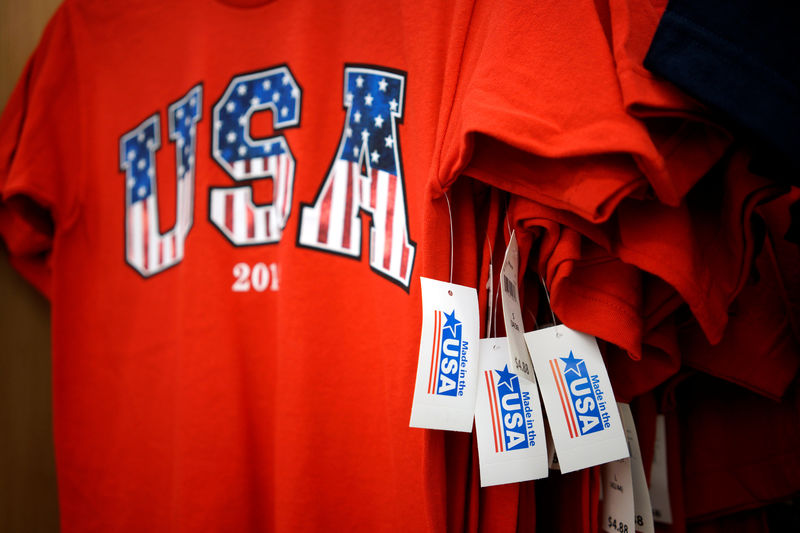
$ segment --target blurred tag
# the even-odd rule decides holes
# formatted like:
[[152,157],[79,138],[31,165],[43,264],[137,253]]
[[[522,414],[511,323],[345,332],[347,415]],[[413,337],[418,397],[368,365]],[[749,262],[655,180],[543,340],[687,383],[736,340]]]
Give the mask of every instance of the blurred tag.
[[494,299],[493,276],[493,266],[490,259],[488,270],[488,278],[486,286],[487,290],[487,305],[488,309],[486,323],[486,327],[485,331],[487,336],[492,332],[492,323],[494,315]]
[[632,488],[631,463],[629,458],[625,458],[602,465],[602,486],[603,498],[601,508],[601,521],[602,529],[610,533],[634,533],[634,496]]
[[672,520],[671,507],[669,493],[666,440],[666,427],[664,415],[658,414],[656,420],[656,430],[653,459],[650,476],[651,483],[650,488],[650,496],[652,504],[652,512],[654,521],[660,523],[672,525]]
[[472,288],[424,278],[420,278],[422,292],[423,320],[415,388],[410,423],[412,427],[470,432],[473,422],[477,384],[479,317],[477,291]]
[[634,506],[634,519],[635,531],[642,533],[654,533],[654,527],[651,502],[644,469],[638,437],[632,413],[629,405],[624,403],[618,403],[619,410],[630,452],[630,466],[633,486]]
[[500,273],[501,293],[505,327],[509,346],[509,361],[510,369],[516,374],[523,377],[529,381],[535,383],[535,377],[530,355],[525,341],[521,309],[519,301],[519,293],[517,285],[519,262],[519,253],[515,233],[512,231]]
[[607,372],[595,338],[589,335],[572,330],[562,325],[525,333],[525,338],[532,354],[537,380],[544,404],[558,459],[561,472],[565,473],[628,457],[628,449],[624,432]]
[[617,403],[630,452],[630,458],[609,463],[603,467],[603,476],[605,493],[610,495],[609,499],[603,502],[601,520],[604,530],[611,532],[635,531],[641,533],[654,533],[654,527],[649,493],[642,461],[640,447],[633,417],[629,405],[624,403]]
[[475,417],[479,457],[481,486],[486,486],[525,481],[548,477],[548,459],[542,412],[536,385],[520,378],[508,369],[508,344],[505,338],[480,339],[480,370]]

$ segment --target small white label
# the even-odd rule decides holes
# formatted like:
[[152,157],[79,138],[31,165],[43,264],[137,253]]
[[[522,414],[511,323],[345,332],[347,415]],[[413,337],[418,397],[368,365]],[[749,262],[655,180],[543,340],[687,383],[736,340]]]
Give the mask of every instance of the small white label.
[[557,454],[561,472],[565,473],[628,457],[628,450],[624,432],[608,375],[595,338],[589,335],[574,331],[562,325],[526,333],[525,338],[533,356],[533,363]]
[[619,410],[630,452],[630,463],[634,501],[634,519],[635,531],[642,533],[654,533],[654,526],[650,496],[643,465],[640,446],[633,416],[629,405],[624,403],[618,403]]
[[480,370],[475,417],[480,469],[481,486],[486,486],[540,479],[548,475],[548,460],[542,412],[536,385],[520,378],[508,369],[508,344],[505,338],[480,339]]
[[494,304],[493,273],[493,266],[490,259],[488,270],[488,278],[486,286],[487,290],[487,305],[488,309],[486,321],[486,328],[485,330],[488,337],[492,331],[492,327],[494,315]]
[[603,502],[601,520],[602,528],[609,532],[625,532],[654,533],[652,509],[635,425],[629,404],[617,403],[630,452],[630,458],[612,462],[603,466],[603,491],[610,496]]
[[656,420],[656,428],[653,459],[651,470],[650,499],[651,497],[653,518],[655,522],[671,525],[672,521],[671,507],[669,493],[666,440],[666,425],[664,415],[658,414]]
[[518,375],[523,377],[529,381],[535,383],[535,376],[530,354],[525,341],[521,309],[519,301],[519,293],[517,285],[519,262],[519,253],[515,233],[512,231],[500,274],[501,294],[505,326],[509,347],[509,362],[511,370]]
[[632,488],[631,467],[630,459],[626,458],[605,464],[602,468],[602,487],[604,496],[601,508],[601,524],[604,531],[611,533],[634,533],[634,496]]
[[477,291],[472,288],[421,277],[423,319],[415,388],[410,423],[412,427],[470,432],[473,421],[477,383],[479,317]]

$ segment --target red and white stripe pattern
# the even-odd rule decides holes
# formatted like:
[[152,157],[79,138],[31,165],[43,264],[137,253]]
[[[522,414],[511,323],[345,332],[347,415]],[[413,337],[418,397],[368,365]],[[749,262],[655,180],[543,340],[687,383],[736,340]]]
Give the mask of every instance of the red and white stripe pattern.
[[145,277],[153,275],[179,263],[184,255],[184,243],[193,221],[195,178],[196,125],[202,115],[202,85],[196,85],[184,97],[170,105],[168,115],[170,141],[174,144],[176,160],[176,206],[174,227],[162,234],[159,229],[159,204],[156,175],[156,153],[161,145],[160,124],[160,115],[155,113],[120,138],[120,170],[124,171],[126,176],[125,209],[125,253],[127,263]]
[[257,205],[253,202],[251,186],[245,186],[226,188],[212,188],[210,199],[210,216],[213,223],[236,245],[248,245],[278,242],[287,221],[291,207],[295,161],[289,153],[264,157],[259,157],[238,161],[233,164],[234,177],[238,180],[273,178],[273,200],[271,204]]
[[372,221],[370,240],[369,262],[374,269],[399,282],[405,287],[409,285],[415,249],[409,242],[408,227],[405,206],[404,189],[401,178],[393,174],[380,170],[369,169],[367,175],[362,175],[360,164],[339,158],[328,176],[315,205],[303,207],[299,243],[305,246],[322,249],[349,256],[358,257],[361,252],[361,224],[358,212],[362,209],[371,215]]
[[184,243],[193,219],[193,207],[194,177],[191,169],[183,178],[177,180],[177,206],[175,227],[162,234],[159,231],[158,196],[155,192],[155,179],[153,183],[153,194],[148,195],[145,199],[128,204],[126,210],[126,254],[128,262],[143,275],[148,276],[159,272],[180,262],[184,255]]
[[574,438],[580,436],[577,426],[577,421],[573,409],[566,382],[560,370],[558,359],[550,359],[549,363],[554,379],[563,411],[565,421],[567,422],[570,438]]
[[498,453],[505,451],[505,438],[499,401],[494,377],[494,373],[491,369],[484,372],[487,389],[487,394],[492,422],[495,452]]
[[428,388],[427,390],[428,394],[435,394],[436,383],[437,379],[436,378],[438,373],[439,359],[441,353],[442,335],[442,311],[434,311],[434,322],[432,346]]

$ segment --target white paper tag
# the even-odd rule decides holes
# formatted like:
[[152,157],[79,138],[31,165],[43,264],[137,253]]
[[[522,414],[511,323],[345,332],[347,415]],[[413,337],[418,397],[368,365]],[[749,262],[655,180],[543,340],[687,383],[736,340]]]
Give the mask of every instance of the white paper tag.
[[635,424],[629,405],[624,403],[617,404],[625,433],[631,458],[612,462],[603,466],[603,487],[610,498],[603,502],[601,521],[604,530],[611,532],[635,531],[641,533],[654,533],[652,510]]
[[611,533],[634,533],[634,496],[632,488],[631,466],[630,458],[609,462],[602,466],[602,481],[603,497],[601,511],[601,524],[604,531]]
[[480,370],[475,417],[479,457],[481,486],[486,486],[540,479],[548,476],[548,461],[542,411],[536,385],[520,378],[508,369],[508,344],[505,338],[480,339]]
[[652,503],[652,512],[654,521],[660,523],[672,525],[672,518],[669,492],[666,443],[666,425],[664,415],[658,414],[656,420],[656,428],[653,460],[650,474],[650,496]]
[[490,259],[488,270],[488,279],[486,284],[487,292],[487,304],[488,310],[486,320],[486,327],[485,331],[488,336],[492,330],[492,326],[494,314],[494,300],[493,277],[493,266]]
[[633,416],[629,405],[624,403],[617,403],[630,452],[630,466],[633,486],[634,508],[634,519],[635,531],[641,533],[654,533],[654,526],[650,496],[643,465],[640,446]]
[[535,376],[532,361],[524,337],[523,323],[517,284],[519,263],[519,252],[514,230],[512,231],[500,274],[501,293],[504,321],[509,347],[509,364],[512,371],[530,381],[535,383]]
[[477,291],[472,288],[421,277],[423,320],[415,388],[410,423],[412,427],[470,432],[473,420],[477,385],[479,318]]
[[628,450],[624,432],[607,372],[595,338],[589,335],[572,330],[563,325],[525,333],[525,338],[532,354],[535,371],[558,457],[561,472],[565,473],[628,457]]

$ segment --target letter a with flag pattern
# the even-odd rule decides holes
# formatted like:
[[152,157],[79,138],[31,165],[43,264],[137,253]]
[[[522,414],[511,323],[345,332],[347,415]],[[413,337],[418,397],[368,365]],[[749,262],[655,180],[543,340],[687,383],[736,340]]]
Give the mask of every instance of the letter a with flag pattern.
[[361,257],[361,221],[358,211],[363,210],[371,215],[369,262],[373,270],[407,289],[410,281],[416,247],[409,237],[405,191],[397,125],[403,116],[405,75],[377,68],[349,66],[344,69],[344,104],[346,119],[335,157],[313,204],[302,207],[298,245],[352,257]]

